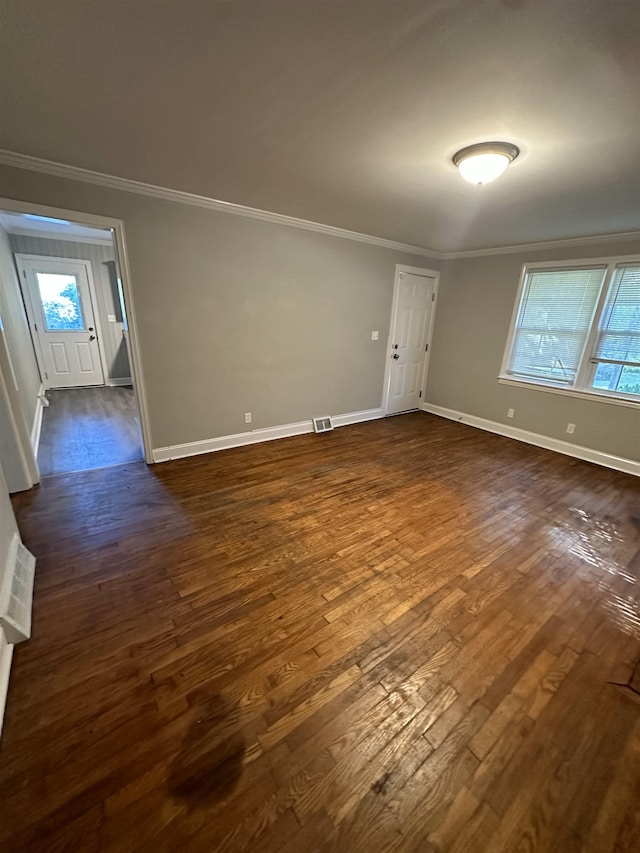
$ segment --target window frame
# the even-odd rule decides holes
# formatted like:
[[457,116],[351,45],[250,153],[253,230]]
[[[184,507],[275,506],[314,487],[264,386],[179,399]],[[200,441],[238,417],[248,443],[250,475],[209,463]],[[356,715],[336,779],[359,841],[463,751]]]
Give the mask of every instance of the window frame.
[[[600,320],[605,307],[615,271],[618,266],[636,263],[640,264],[640,254],[571,260],[531,262],[523,264],[498,378],[499,383],[518,387],[522,387],[618,405],[636,408],[640,406],[640,397],[617,392],[604,391],[590,387],[597,369],[597,363],[593,361],[592,357],[599,329]],[[590,326],[581,355],[573,384],[569,386],[549,380],[523,379],[508,373],[516,331],[516,326],[527,277],[531,272],[550,271],[564,271],[604,267],[606,268]]]

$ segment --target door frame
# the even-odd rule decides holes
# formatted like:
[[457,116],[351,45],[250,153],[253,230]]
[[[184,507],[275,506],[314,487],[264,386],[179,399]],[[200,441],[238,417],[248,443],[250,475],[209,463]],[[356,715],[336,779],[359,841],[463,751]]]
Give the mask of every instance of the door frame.
[[428,347],[424,355],[421,388],[421,398],[424,403],[429,365],[431,355],[433,334],[438,296],[440,271],[436,270],[411,266],[396,264],[395,270],[392,306],[386,346],[385,365],[382,400],[381,406],[383,416],[387,416],[389,403],[392,347],[391,337],[397,318],[399,295],[400,273],[411,274],[426,277],[434,280],[433,300],[428,333],[427,343]]
[[127,317],[128,343],[132,381],[140,418],[144,458],[148,465],[154,463],[152,452],[153,447],[144,374],[141,357],[137,321],[126,242],[124,222],[119,219],[45,205],[5,198],[0,198],[0,210],[18,214],[31,213],[66,220],[77,224],[111,230],[118,271],[122,285],[123,300]]
[[[62,262],[66,261],[84,266],[87,277],[92,311],[97,338],[100,363],[103,376],[103,381],[102,385],[106,385],[108,371],[106,370],[107,360],[102,338],[102,331],[99,314],[97,310],[97,301],[91,261],[82,259],[68,258],[20,253],[16,253],[15,257],[20,275],[20,285],[30,326],[35,323],[36,314],[27,280],[27,275],[24,265],[24,261],[51,261]],[[45,390],[49,390],[50,384],[46,376],[46,367],[38,333],[31,327],[31,334],[37,361],[41,375],[41,380]]]

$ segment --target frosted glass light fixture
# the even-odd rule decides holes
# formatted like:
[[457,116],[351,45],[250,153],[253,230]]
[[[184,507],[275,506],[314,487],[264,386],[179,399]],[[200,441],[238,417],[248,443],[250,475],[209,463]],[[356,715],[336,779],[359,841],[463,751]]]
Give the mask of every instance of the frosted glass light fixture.
[[483,142],[463,148],[454,155],[453,162],[459,169],[464,179],[473,184],[484,184],[493,181],[503,173],[507,167],[520,153],[518,147],[510,143],[500,142]]

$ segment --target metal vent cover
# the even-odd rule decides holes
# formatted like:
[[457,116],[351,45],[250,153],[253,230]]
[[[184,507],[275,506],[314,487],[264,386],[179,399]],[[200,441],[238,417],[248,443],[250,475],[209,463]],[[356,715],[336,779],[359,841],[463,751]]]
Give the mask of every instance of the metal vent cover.
[[334,430],[334,427],[330,416],[323,417],[313,418],[313,423],[315,433],[321,433]]

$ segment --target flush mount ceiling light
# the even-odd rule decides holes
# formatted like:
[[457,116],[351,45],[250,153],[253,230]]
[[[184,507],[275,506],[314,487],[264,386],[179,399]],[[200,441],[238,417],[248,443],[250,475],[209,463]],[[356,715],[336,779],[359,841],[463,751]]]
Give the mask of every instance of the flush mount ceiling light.
[[500,142],[483,142],[466,147],[457,152],[453,157],[453,162],[459,169],[464,179],[473,184],[483,184],[493,181],[503,173],[507,167],[520,153],[518,147],[510,143]]

